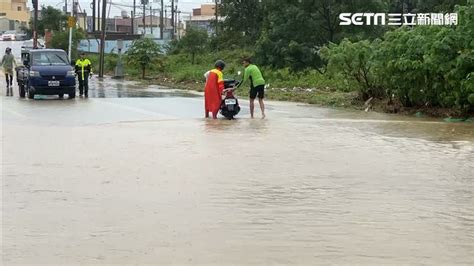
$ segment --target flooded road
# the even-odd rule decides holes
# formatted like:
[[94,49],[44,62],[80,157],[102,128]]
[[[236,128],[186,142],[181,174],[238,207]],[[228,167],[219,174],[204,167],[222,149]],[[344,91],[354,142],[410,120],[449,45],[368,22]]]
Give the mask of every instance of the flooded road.
[[246,103],[237,121],[202,119],[203,100],[199,95],[157,87],[145,88],[133,83],[94,79],[89,99],[60,100],[46,96],[33,101],[5,97],[3,78],[1,82],[2,135],[2,265],[95,265],[99,264],[118,265],[258,265],[383,264],[474,265],[474,123],[446,123],[436,119],[409,118],[382,114],[334,110],[290,103],[268,103],[268,120],[250,120]]

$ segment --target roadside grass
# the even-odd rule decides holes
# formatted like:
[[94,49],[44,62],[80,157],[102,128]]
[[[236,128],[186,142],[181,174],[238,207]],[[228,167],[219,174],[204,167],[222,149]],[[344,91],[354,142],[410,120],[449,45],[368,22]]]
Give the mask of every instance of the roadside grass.
[[[357,85],[346,80],[341,76],[334,76],[327,73],[323,74],[315,70],[308,70],[293,74],[289,69],[274,69],[263,67],[261,69],[267,83],[266,92],[266,99],[270,100],[281,101],[299,102],[337,108],[348,108],[356,110],[363,110],[367,108],[359,96],[357,90]],[[159,85],[179,89],[203,92],[205,84],[204,73],[213,68],[214,62],[218,59],[224,60],[227,64],[224,74],[225,78],[243,79],[236,74],[240,71],[244,73],[240,62],[242,57],[248,53],[242,50],[233,51],[224,51],[213,54],[196,55],[195,64],[191,64],[191,56],[184,54],[172,54],[161,58],[160,64],[154,64],[147,72],[146,78],[141,80],[141,71],[135,67],[127,66],[125,56],[123,56],[124,68],[126,79],[140,82],[144,85]],[[451,110],[445,110],[439,111],[435,108],[430,109],[410,108],[401,108],[388,105],[386,100],[380,99],[374,99],[371,110],[382,112],[406,114],[412,115],[421,112],[431,116],[443,117],[456,116]],[[106,55],[105,60],[105,72],[109,75],[113,75],[118,55]],[[95,53],[87,56],[92,61],[94,73],[98,73],[99,57]],[[242,99],[248,98],[248,84],[236,91],[236,95]]]

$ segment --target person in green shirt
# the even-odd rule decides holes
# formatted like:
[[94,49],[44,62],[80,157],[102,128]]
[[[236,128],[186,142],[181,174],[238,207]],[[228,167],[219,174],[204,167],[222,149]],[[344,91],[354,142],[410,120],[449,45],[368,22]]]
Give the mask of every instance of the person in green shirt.
[[6,96],[13,96],[13,89],[12,91],[13,83],[13,66],[17,66],[14,55],[11,52],[11,48],[7,47],[5,51],[5,54],[2,58],[1,63],[0,61],[0,66],[3,66],[3,69],[5,74],[7,86],[7,92]]
[[258,99],[262,115],[262,119],[266,118],[265,114],[264,95],[265,81],[260,70],[256,65],[252,64],[251,59],[247,57],[242,60],[242,63],[245,68],[244,77],[242,81],[238,86],[239,87],[244,84],[250,81],[250,94],[249,92],[250,100],[250,110],[251,118],[254,118],[254,101],[258,96]]

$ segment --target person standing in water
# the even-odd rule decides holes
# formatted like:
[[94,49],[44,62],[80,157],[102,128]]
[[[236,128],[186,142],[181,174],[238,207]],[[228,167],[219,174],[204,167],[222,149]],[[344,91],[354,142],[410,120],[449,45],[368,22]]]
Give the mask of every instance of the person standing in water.
[[205,102],[205,117],[209,119],[209,112],[211,112],[213,119],[217,119],[217,115],[222,103],[222,93],[224,89],[224,85],[223,74],[222,72],[225,67],[225,62],[221,60],[217,60],[215,63],[215,68],[209,71],[207,77],[204,96]]
[[257,66],[251,63],[251,59],[247,57],[242,60],[242,63],[245,68],[244,77],[242,82],[237,86],[239,87],[248,81],[250,81],[250,90],[249,94],[250,102],[250,110],[251,118],[254,118],[254,108],[255,110],[254,103],[255,99],[258,97],[259,103],[263,120],[266,116],[265,114],[264,95],[265,81],[263,77],[261,72]]
[[3,68],[5,75],[7,87],[7,92],[6,96],[13,96],[13,88],[12,90],[13,84],[13,68],[14,64],[16,68],[17,64],[14,57],[14,56],[11,52],[11,48],[7,47],[5,51],[5,54],[2,59],[0,65],[4,67]]
[[82,97],[84,92],[84,94],[87,99],[88,95],[88,84],[89,76],[91,72],[91,63],[89,59],[85,58],[85,54],[83,51],[80,56],[80,59],[77,60],[75,66],[75,70],[77,74],[79,83],[79,89],[80,97]]

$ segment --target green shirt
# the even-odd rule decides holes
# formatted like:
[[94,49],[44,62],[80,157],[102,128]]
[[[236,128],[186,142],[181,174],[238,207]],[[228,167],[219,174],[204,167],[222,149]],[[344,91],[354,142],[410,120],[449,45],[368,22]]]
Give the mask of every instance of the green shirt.
[[13,65],[17,65],[13,54],[5,54],[3,57],[0,65],[3,65],[4,69],[9,69],[9,70],[13,69]]
[[265,81],[261,73],[261,72],[257,66],[253,64],[250,64],[245,68],[244,77],[243,81],[239,84],[239,87],[245,83],[249,80],[251,80],[251,86],[255,87],[263,85],[265,85]]

